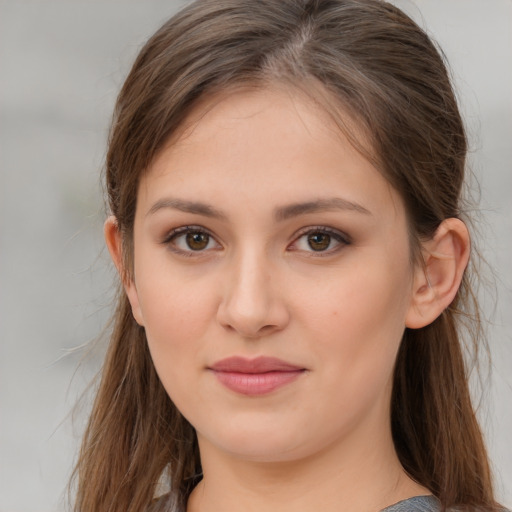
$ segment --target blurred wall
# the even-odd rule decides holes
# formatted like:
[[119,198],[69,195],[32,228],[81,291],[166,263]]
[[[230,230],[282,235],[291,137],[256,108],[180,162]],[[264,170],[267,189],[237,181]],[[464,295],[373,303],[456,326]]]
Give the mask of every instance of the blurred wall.
[[[104,217],[99,180],[109,119],[115,96],[140,45],[181,3],[175,0],[123,0],[0,0],[0,512],[33,512],[64,510],[63,492],[72,465],[85,414],[78,412],[73,423],[69,414],[75,401],[101,362],[95,352],[76,370],[84,351],[72,350],[97,337],[108,317],[114,277],[103,249],[102,226]],[[470,132],[473,167],[480,180],[484,218],[482,249],[499,277],[497,313],[490,328],[494,363],[493,379],[488,388],[489,405],[482,414],[502,500],[512,508],[512,267],[509,262],[512,251],[512,138],[512,3],[508,0],[431,0],[396,1],[438,40],[450,60]]]

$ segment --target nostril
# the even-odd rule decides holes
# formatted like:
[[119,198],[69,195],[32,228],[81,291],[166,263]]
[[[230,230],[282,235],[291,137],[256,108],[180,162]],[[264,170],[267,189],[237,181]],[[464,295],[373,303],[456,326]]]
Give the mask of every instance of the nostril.
[[269,333],[278,329],[278,327],[274,325],[265,325],[260,329],[260,333],[263,334],[269,334]]
[[218,321],[223,328],[231,332],[235,332],[244,338],[253,339],[260,338],[283,328],[287,322],[286,315],[280,314],[276,315],[276,311],[269,310],[261,311],[258,314],[255,310],[252,314],[243,314],[234,308],[220,307],[218,315]]
[[268,264],[259,259],[255,262],[249,258],[241,262],[233,269],[232,280],[228,279],[223,282],[223,288],[217,312],[217,320],[219,324],[229,331],[233,331],[245,338],[260,338],[284,327],[288,321],[288,313],[283,294],[281,290],[277,289],[275,281],[270,278]]

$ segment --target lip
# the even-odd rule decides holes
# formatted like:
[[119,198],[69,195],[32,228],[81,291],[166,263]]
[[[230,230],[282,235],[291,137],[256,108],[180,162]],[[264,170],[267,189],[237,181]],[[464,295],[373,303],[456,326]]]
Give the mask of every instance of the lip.
[[270,393],[294,381],[304,373],[306,369],[276,358],[263,356],[253,359],[249,359],[241,357],[232,357],[221,360],[208,367],[219,381],[223,385],[234,392],[245,395],[254,396],[262,395]]

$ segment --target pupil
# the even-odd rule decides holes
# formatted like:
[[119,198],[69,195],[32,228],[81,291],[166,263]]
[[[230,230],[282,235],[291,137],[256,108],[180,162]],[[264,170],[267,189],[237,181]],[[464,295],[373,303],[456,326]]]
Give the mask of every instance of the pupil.
[[311,248],[315,251],[319,251],[327,249],[329,247],[331,238],[330,235],[323,233],[314,233],[308,236],[308,243]]
[[209,239],[209,235],[202,233],[188,233],[186,236],[186,242],[190,249],[195,250],[200,250],[204,249],[208,245]]

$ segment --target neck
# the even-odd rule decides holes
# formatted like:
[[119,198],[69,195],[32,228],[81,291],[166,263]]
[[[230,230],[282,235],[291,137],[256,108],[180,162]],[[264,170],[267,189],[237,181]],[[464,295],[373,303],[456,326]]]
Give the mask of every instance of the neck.
[[244,510],[248,512],[257,511],[304,512],[314,510],[326,512],[345,510],[353,512],[376,512],[396,502],[414,496],[430,493],[427,489],[412,481],[404,471],[395,453],[390,430],[374,437],[375,443],[361,445],[356,438],[341,444],[328,446],[318,453],[301,459],[267,462],[243,460],[220,451],[200,438],[200,444],[204,478],[193,491],[188,504],[187,512],[212,512],[221,510],[225,512]]

